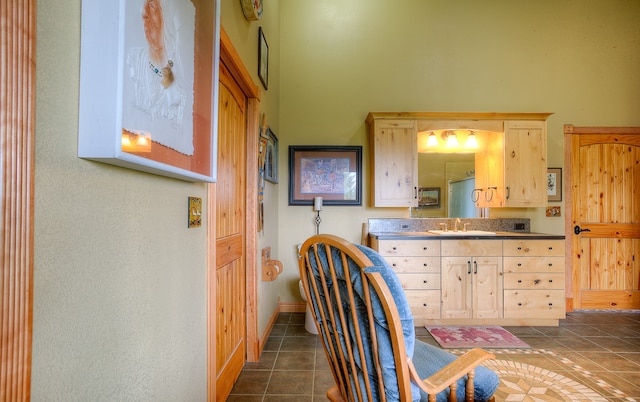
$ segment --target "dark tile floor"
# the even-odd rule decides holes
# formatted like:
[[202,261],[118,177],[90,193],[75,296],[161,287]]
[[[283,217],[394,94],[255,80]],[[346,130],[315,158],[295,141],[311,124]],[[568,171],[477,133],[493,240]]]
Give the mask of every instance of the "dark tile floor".
[[[509,359],[554,371],[598,391],[610,401],[640,401],[640,311],[612,312],[595,312],[581,311],[568,314],[558,327],[505,327],[531,346],[535,350],[541,349],[549,351],[562,357],[565,361],[544,353],[519,353],[500,355],[500,359]],[[259,362],[246,364],[228,399],[233,402],[305,402],[326,401],[325,392],[334,383],[328,364],[317,335],[312,335],[304,330],[305,316],[301,313],[281,313],[269,337]],[[417,338],[432,344],[438,345],[423,327],[416,327]],[[602,387],[603,381],[608,387]],[[624,394],[623,399],[618,391]]]

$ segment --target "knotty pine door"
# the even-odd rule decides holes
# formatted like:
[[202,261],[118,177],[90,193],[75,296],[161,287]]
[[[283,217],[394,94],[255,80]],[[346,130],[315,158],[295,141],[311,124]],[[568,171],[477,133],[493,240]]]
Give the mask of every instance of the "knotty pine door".
[[568,299],[575,309],[640,309],[640,128],[608,127],[577,127],[566,125],[565,130],[565,163],[567,167],[567,207],[568,217],[565,221],[571,274],[568,279],[572,284]]

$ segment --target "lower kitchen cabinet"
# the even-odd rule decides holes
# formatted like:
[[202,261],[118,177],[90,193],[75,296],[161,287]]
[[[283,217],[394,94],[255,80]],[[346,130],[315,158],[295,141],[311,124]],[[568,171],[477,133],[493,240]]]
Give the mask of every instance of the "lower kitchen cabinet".
[[502,318],[502,304],[503,300],[502,285],[502,256],[501,241],[493,240],[451,240],[443,241],[441,249],[442,255],[442,318]]
[[565,301],[565,275],[564,240],[503,240],[504,266],[504,318],[526,318],[551,319],[566,318]]
[[565,306],[564,239],[530,239],[523,238],[505,239],[445,239],[441,240],[407,239],[371,239],[371,246],[381,254],[396,273],[404,290],[413,315],[415,325],[441,324],[462,325],[558,325],[558,320],[566,317]]

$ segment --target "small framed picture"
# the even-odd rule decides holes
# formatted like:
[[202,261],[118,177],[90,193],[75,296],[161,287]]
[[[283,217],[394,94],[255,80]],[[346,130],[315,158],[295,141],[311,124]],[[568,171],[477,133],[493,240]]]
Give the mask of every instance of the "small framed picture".
[[548,168],[547,175],[547,185],[548,201],[562,201],[562,168]]
[[267,181],[274,183],[278,183],[278,140],[276,136],[270,128],[267,131],[268,138],[267,142],[265,160],[264,174]]
[[440,192],[440,187],[420,187],[418,192],[419,198],[419,208],[440,208],[441,203]]
[[258,75],[266,91],[268,88],[268,70],[269,48],[262,27],[259,27],[259,38],[258,71]]

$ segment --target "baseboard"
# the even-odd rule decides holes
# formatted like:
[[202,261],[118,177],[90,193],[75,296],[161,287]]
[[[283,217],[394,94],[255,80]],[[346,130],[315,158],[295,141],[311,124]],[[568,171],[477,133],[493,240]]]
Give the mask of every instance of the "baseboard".
[[267,324],[265,330],[259,340],[259,355],[261,355],[267,340],[270,335],[273,328],[278,318],[280,311],[279,305],[274,311]]
[[306,312],[306,303],[302,302],[280,302],[279,304],[279,308],[280,312],[293,313],[302,313]]

